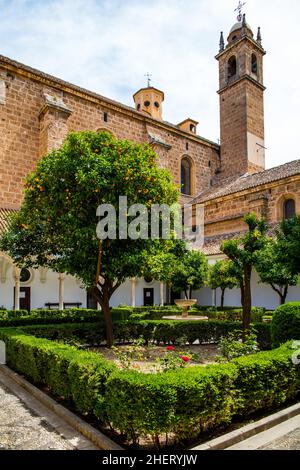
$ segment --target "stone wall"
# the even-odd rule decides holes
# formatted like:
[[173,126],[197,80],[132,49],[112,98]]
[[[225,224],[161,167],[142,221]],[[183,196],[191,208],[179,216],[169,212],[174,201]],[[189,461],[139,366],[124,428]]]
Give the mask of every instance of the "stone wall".
[[154,134],[161,142],[153,147],[159,156],[160,165],[171,170],[176,184],[180,185],[180,164],[182,156],[188,155],[192,161],[194,178],[193,195],[209,188],[219,161],[219,146],[169,124],[152,118],[135,110],[64,82],[4,58],[0,56],[0,82],[5,84],[5,88],[1,87],[0,112],[0,207],[18,208],[22,199],[22,189],[26,175],[33,170],[39,158],[50,150],[59,147],[64,139],[70,131],[92,130],[109,130],[118,138],[123,139],[127,138],[136,142],[150,142],[149,133]]
[[205,202],[205,236],[209,237],[238,231],[245,230],[246,226],[242,219],[244,215],[250,212],[256,212],[258,216],[266,218],[267,222],[271,224],[281,221],[283,216],[283,207],[285,199],[294,198],[296,205],[296,212],[300,214],[300,175],[291,177],[252,188],[233,194],[213,199]]

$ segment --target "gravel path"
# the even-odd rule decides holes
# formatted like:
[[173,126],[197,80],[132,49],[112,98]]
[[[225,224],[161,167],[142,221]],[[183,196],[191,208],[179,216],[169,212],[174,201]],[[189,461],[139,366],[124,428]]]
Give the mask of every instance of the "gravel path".
[[260,447],[259,450],[300,450],[300,428],[298,428],[293,431],[292,431],[281,438],[275,439],[271,444],[264,446]]
[[16,384],[12,384],[12,387],[4,385],[3,381],[8,381],[0,375],[0,450],[90,450],[94,450],[98,449],[87,439],[72,428],[23,389]]

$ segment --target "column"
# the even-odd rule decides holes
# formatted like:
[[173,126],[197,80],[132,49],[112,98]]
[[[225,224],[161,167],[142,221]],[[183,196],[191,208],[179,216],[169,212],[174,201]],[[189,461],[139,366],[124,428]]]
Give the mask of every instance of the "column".
[[131,281],[131,306],[134,307],[136,306],[136,278],[132,278]]
[[160,306],[164,306],[164,283],[162,282],[160,282]]
[[14,271],[15,286],[14,299],[14,310],[20,310],[20,269],[16,267],[15,266]]
[[65,277],[63,273],[60,273],[58,277],[59,281],[59,310],[63,310],[64,308],[64,281]]

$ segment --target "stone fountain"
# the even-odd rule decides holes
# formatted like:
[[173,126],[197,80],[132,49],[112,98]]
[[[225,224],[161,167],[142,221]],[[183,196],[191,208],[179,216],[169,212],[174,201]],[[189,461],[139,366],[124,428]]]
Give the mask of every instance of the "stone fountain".
[[177,306],[181,308],[182,308],[182,317],[184,318],[188,318],[188,308],[197,303],[197,299],[175,299],[174,301]]

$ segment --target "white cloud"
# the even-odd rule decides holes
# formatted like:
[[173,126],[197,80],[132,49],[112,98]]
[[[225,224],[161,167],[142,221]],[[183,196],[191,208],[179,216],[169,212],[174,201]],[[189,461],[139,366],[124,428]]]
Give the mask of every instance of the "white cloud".
[[[217,54],[220,29],[226,35],[235,20],[233,11],[237,4],[236,0],[97,0],[0,0],[1,22],[0,34],[1,54],[5,55],[132,106],[132,94],[146,83],[144,75],[147,71],[152,72],[153,84],[165,91],[164,119],[176,123],[189,116],[199,121],[199,133],[205,137],[216,141],[219,135],[218,83],[218,67],[213,55]],[[273,166],[300,157],[296,143],[299,126],[298,112],[300,103],[298,80],[300,70],[298,47],[298,18],[300,14],[300,3],[296,0],[264,0],[248,0],[246,8],[247,19],[256,34],[257,26],[262,26],[263,44],[268,53],[265,59],[265,83],[267,87],[265,103],[267,166]]]

